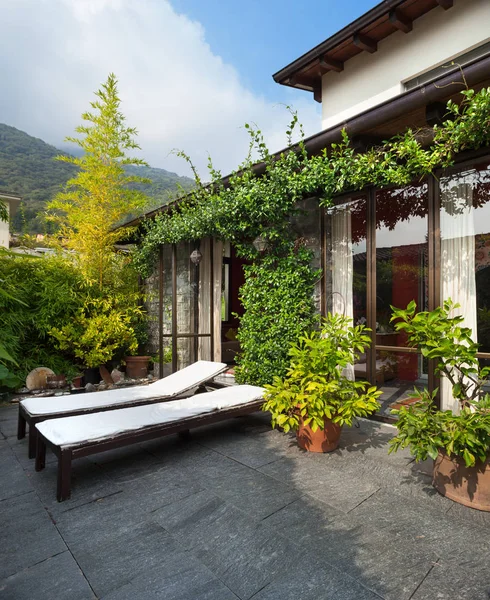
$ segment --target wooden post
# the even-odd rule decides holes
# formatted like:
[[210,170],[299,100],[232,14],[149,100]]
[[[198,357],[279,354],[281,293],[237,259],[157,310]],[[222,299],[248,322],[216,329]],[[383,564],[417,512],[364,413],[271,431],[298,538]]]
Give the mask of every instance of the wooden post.
[[163,356],[163,306],[164,296],[163,273],[163,244],[161,244],[159,248],[159,329],[158,327],[159,335],[159,378],[161,379],[163,376],[163,363],[164,365]]
[[36,445],[37,435],[36,426],[35,422],[31,421],[29,426],[28,441],[28,457],[31,459],[35,458],[36,454]]
[[43,470],[45,466],[46,450],[46,446],[41,436],[37,436],[36,450],[35,455],[35,469],[37,472]]
[[67,450],[61,449],[58,461],[58,469],[57,492],[57,499],[59,503],[69,498],[71,494],[71,469],[72,455],[71,450]]
[[17,439],[19,440],[24,438],[26,434],[26,421],[22,414],[21,415],[20,406],[19,408],[18,418]]
[[176,244],[172,244],[172,373],[177,372],[177,337],[178,333],[177,328],[177,248]]

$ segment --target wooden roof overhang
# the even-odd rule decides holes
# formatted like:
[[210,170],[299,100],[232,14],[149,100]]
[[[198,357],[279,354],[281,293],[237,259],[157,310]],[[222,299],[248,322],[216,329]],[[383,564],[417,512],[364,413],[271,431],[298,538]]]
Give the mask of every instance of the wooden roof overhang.
[[331,71],[338,72],[342,71],[346,61],[363,52],[375,53],[379,42],[399,30],[408,33],[412,30],[414,21],[437,7],[447,10],[453,6],[453,0],[385,0],[320,44],[273,75],[275,82],[287,86],[312,92],[316,101],[321,102],[321,81],[324,74]]

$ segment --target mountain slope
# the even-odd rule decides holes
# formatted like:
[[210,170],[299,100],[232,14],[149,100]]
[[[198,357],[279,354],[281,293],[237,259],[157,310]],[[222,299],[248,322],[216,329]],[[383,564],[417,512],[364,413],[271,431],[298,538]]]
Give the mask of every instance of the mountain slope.
[[[53,198],[66,182],[76,171],[75,166],[54,160],[55,156],[66,151],[61,151],[43,141],[13,127],[0,123],[0,190],[13,192],[23,197],[23,204],[14,219],[13,229],[17,232],[21,230],[32,233],[45,232],[48,227],[42,216],[47,202]],[[129,171],[153,180],[151,185],[137,186],[150,197],[149,210],[165,203],[178,192],[178,185],[187,190],[195,184],[189,177],[182,177],[162,169],[146,167],[129,167]]]

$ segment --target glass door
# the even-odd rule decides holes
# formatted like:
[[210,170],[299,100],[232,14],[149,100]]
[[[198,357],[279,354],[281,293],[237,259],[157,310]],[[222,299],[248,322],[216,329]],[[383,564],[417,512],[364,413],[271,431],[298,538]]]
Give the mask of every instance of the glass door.
[[428,388],[428,364],[413,348],[408,347],[406,335],[402,332],[396,332],[391,322],[392,306],[403,309],[412,301],[416,302],[418,311],[428,310],[429,297],[428,240],[428,184],[422,183],[403,187],[379,190],[374,193],[375,231],[375,289],[374,306],[375,322],[372,327],[376,330],[372,368],[374,380],[383,393],[379,400],[382,404],[381,415],[390,416],[391,410],[411,401],[408,397],[415,387],[419,389]]

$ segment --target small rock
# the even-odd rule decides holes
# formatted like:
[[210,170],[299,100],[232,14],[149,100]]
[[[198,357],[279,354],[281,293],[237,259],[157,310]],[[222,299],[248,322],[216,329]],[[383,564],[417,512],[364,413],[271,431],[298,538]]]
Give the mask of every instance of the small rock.
[[45,367],[37,367],[31,371],[28,375],[26,379],[26,386],[29,390],[33,390],[44,389],[47,387],[47,376],[56,374],[50,369]]
[[85,386],[85,392],[93,392],[97,391],[97,389],[95,385],[90,383],[87,383]]
[[153,381],[153,375],[151,374],[149,374],[147,378],[149,382],[150,381]]
[[98,385],[98,391],[105,391],[108,387],[108,385],[106,383],[102,382]]
[[27,394],[29,393],[29,389],[27,387],[23,387],[17,390],[16,391],[17,394]]
[[59,392],[55,392],[54,395],[55,396],[61,396],[65,394],[61,391],[57,391]]
[[110,386],[113,382],[113,381],[112,377],[108,370],[105,366],[101,366],[99,370],[105,384]]
[[114,383],[117,384],[122,381],[124,380],[124,373],[123,373],[117,369],[113,369],[110,375]]

